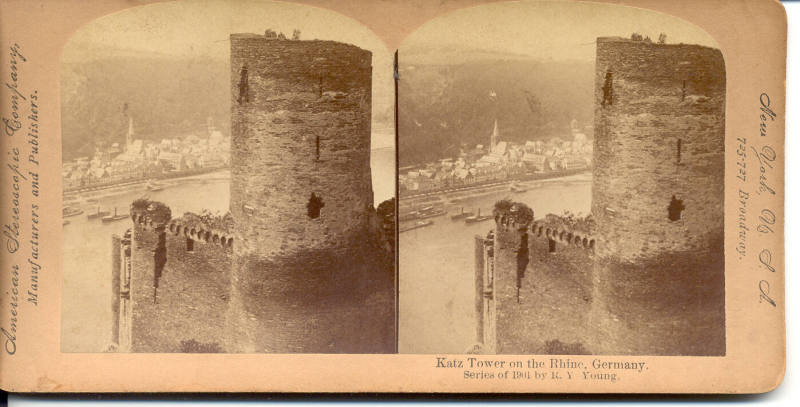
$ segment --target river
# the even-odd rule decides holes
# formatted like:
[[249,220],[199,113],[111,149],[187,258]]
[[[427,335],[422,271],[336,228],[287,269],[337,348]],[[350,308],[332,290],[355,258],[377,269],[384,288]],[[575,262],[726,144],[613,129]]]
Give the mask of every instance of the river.
[[[467,197],[452,194],[443,198],[448,214],[442,217],[432,218],[434,225],[401,233],[399,240],[399,352],[423,354],[438,353],[465,353],[475,342],[474,287],[474,236],[484,235],[494,226],[492,220],[471,224],[450,220],[450,215],[458,213],[463,206],[466,211],[481,209],[481,214],[491,214],[493,204],[504,197],[525,203],[534,209],[535,217],[540,218],[549,213],[562,214],[565,210],[577,214],[589,214],[591,202],[591,172],[567,177],[519,184],[530,188],[525,192],[511,193],[507,186],[481,192],[473,192]],[[463,197],[457,202],[451,202],[457,197]]]
[[[132,225],[128,218],[113,223],[104,223],[97,219],[89,220],[86,215],[96,210],[98,204],[104,209],[118,209],[119,213],[128,213],[130,202],[145,195],[151,199],[163,202],[170,206],[174,217],[178,217],[187,212],[199,212],[205,209],[213,212],[226,213],[229,206],[230,174],[228,170],[196,176],[161,181],[166,186],[162,191],[148,192],[143,184],[81,194],[83,214],[67,218],[71,222],[63,227],[62,259],[62,305],[61,348],[62,352],[102,352],[109,343],[111,330],[111,235],[122,234]],[[394,148],[379,148],[372,151],[371,163],[375,205],[394,196],[395,158]],[[85,199],[98,199],[97,204],[85,203]]]
[[[462,221],[451,221],[449,216],[464,207],[469,211],[480,207],[482,213],[490,214],[494,202],[505,197],[525,202],[533,208],[537,217],[566,210],[576,213],[589,213],[591,198],[591,178],[589,173],[569,177],[524,183],[530,189],[523,193],[510,193],[506,188],[477,192],[456,203],[451,203],[453,195],[445,199],[448,216],[435,218],[432,226],[401,233],[399,241],[400,264],[399,281],[399,349],[401,353],[463,353],[473,344],[475,335],[473,269],[474,235],[486,233],[493,226],[491,221],[467,225]],[[86,214],[97,208],[83,203],[84,214],[68,218],[71,223],[63,227],[63,266],[61,345],[63,352],[100,352],[109,344],[111,324],[111,234],[123,234],[131,225],[128,219],[108,224],[86,218]],[[166,202],[176,217],[188,211],[198,212],[204,209],[221,213],[227,211],[229,200],[229,172],[223,171],[199,176],[163,181],[168,186],[162,191],[147,192],[144,185],[126,187],[118,191],[100,191],[81,195],[83,199],[96,198],[104,209],[117,207],[120,213],[127,213],[131,201],[146,194],[152,199]],[[375,204],[393,196],[395,183],[386,181],[394,178],[394,149],[373,150],[372,163]]]

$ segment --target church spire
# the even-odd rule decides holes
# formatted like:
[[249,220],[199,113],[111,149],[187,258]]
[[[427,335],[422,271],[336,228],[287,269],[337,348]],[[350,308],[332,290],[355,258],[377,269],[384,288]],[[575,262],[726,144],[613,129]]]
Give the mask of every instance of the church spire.
[[491,136],[491,150],[489,151],[493,151],[497,145],[499,133],[497,119],[495,119],[494,124],[493,130]]
[[133,141],[134,132],[133,127],[133,121],[132,116],[128,115],[129,122],[128,131],[126,137],[126,151],[131,149]]

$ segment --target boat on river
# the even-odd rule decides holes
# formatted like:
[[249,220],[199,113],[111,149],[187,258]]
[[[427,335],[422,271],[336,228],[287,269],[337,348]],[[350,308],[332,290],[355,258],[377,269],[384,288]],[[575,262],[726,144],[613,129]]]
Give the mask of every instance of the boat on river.
[[421,220],[409,225],[403,226],[400,227],[399,232],[401,233],[412,230],[425,227],[432,225],[435,222],[431,220],[424,221],[426,220]]
[[99,206],[98,206],[95,212],[94,212],[87,214],[87,219],[92,219],[101,218],[109,215],[112,213],[108,210],[101,210]]
[[149,181],[148,181],[146,185],[146,189],[149,191],[159,191],[164,189],[166,185],[151,180]]
[[474,212],[470,211],[465,211],[463,206],[461,208],[460,212],[451,216],[452,221],[453,220],[459,220],[464,219],[468,217],[474,216]]
[[62,217],[64,218],[76,216],[82,214],[84,211],[78,207],[71,206],[67,206],[62,209]]
[[403,221],[418,220],[441,216],[445,215],[447,212],[442,207],[432,206],[426,206],[426,207],[403,214],[400,215],[400,220]]
[[492,215],[481,215],[480,213],[480,209],[479,207],[477,214],[472,216],[470,216],[465,218],[465,223],[469,224],[472,223],[482,222],[488,220],[492,218]]
[[517,193],[526,192],[527,190],[528,189],[521,186],[515,181],[510,184],[510,188],[509,189],[513,192]]
[[105,216],[101,219],[103,223],[107,223],[121,220],[129,217],[129,214],[118,214],[117,212],[117,208],[115,207],[113,215],[109,215]]

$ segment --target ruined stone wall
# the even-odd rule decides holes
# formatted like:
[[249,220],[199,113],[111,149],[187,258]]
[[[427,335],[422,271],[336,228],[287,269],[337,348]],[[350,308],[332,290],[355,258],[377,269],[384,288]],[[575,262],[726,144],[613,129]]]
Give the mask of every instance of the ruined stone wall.
[[[725,67],[721,52],[716,49],[695,45],[677,44],[656,44],[617,38],[597,38],[597,49],[595,89],[595,131],[592,212],[599,226],[598,237],[604,244],[598,248],[598,255],[616,257],[623,261],[634,261],[668,251],[708,252],[710,241],[723,234]],[[668,219],[668,209],[674,197],[683,202],[679,220]]]
[[[593,261],[593,248],[589,246],[592,236],[572,231],[564,227],[534,223],[528,229],[506,228],[498,225],[496,237],[494,296],[496,303],[496,354],[520,354],[585,353],[590,351],[592,346],[587,320],[591,299],[591,272]],[[528,235],[529,262],[517,294],[517,256],[523,233]],[[555,240],[555,251],[551,253],[549,240]]]
[[[131,269],[132,352],[225,352],[224,339],[225,313],[228,305],[233,241],[228,235],[219,231],[201,229],[195,226],[186,226],[178,220],[172,220],[161,228],[134,214]],[[166,238],[166,263],[157,284],[156,291],[154,254],[160,233],[164,233]],[[188,245],[192,245],[192,251],[187,250]]]

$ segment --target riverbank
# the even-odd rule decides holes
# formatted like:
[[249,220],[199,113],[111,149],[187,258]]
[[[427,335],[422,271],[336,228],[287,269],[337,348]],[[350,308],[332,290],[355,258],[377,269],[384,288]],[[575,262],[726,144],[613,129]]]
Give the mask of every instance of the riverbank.
[[117,182],[103,182],[85,186],[64,189],[63,194],[66,196],[92,191],[131,186],[142,184],[152,180],[165,180],[183,178],[211,173],[228,169],[229,167],[224,166],[220,167],[212,167],[166,173],[149,177],[145,177]]
[[[478,194],[493,190],[504,188],[512,183],[526,183],[538,181],[563,179],[569,177],[582,174],[587,174],[591,176],[592,168],[586,168],[581,170],[563,171],[555,173],[531,174],[526,176],[510,178],[503,180],[491,180],[475,184],[461,186],[442,188],[430,191],[419,193],[412,193],[400,194],[399,199],[401,203],[419,203],[431,201],[454,194],[461,193],[474,193]],[[526,185],[522,184],[519,186],[526,189]]]
[[[567,185],[577,182],[591,181],[592,172],[588,170],[580,173],[528,181],[508,180],[506,181],[467,188],[441,192],[434,194],[419,195],[411,198],[401,196],[399,203],[400,215],[402,216],[404,211],[414,210],[418,207],[427,205],[440,206],[444,205],[463,206],[468,206],[470,200],[490,195],[506,194],[510,197],[524,196],[527,191],[547,185],[556,185],[560,183]],[[510,183],[515,183],[517,190],[513,192],[510,188]]]

